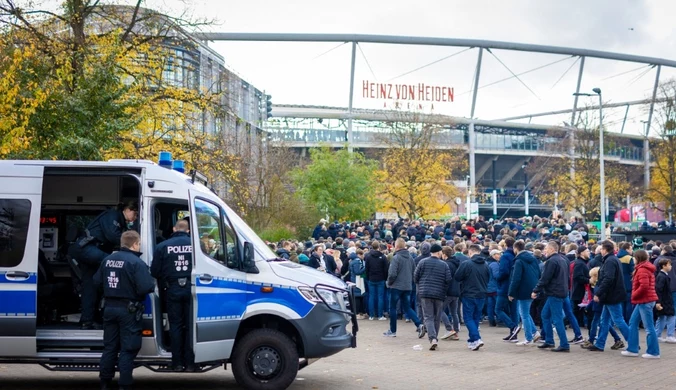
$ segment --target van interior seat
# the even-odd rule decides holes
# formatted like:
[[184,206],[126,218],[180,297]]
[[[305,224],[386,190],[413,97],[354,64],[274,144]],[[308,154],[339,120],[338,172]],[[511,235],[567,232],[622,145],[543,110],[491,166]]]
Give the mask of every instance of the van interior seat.
[[[75,291],[79,297],[82,292],[82,272],[79,265],[79,262],[70,255],[68,250],[66,250],[66,258],[72,274],[72,280]],[[79,233],[77,226],[72,225],[67,227],[66,236],[65,235],[66,244],[68,247],[73,244],[78,239]]]
[[61,282],[55,277],[51,267],[43,251],[40,250],[38,256],[38,289],[37,287],[39,304],[38,311],[38,322],[42,324],[54,322],[58,322],[64,308],[60,304],[63,297],[69,295],[72,290],[71,283]]

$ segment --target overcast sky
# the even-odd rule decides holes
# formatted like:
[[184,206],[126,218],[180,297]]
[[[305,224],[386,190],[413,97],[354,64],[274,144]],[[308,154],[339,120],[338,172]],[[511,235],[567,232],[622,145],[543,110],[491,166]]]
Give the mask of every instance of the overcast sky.
[[[215,17],[219,22],[209,30],[226,32],[315,33],[349,33],[484,39],[583,48],[676,59],[676,32],[673,22],[676,0],[641,1],[637,0],[512,0],[508,1],[482,0],[465,1],[449,0],[388,1],[362,0],[325,1],[321,0],[200,0],[196,1],[164,0],[148,0],[148,7],[158,6],[168,12],[178,12],[188,4],[197,16]],[[274,103],[338,106],[347,106],[349,90],[350,44],[322,43],[212,42],[211,46],[223,55],[228,66],[257,87],[272,95]],[[456,47],[431,47],[373,44],[361,44],[357,54],[355,84],[355,107],[383,107],[384,100],[363,99],[361,86],[364,80],[408,84],[426,84],[454,87],[455,102],[435,104],[434,112],[462,116],[470,115],[471,88],[478,49],[473,49],[402,77],[398,76],[464,49]],[[560,60],[552,66],[521,76],[528,88],[515,79],[480,89],[475,116],[486,120],[571,107],[579,63],[564,56],[495,50],[494,54],[514,72],[519,73]],[[616,77],[620,73],[640,68],[640,64],[587,58],[581,90],[590,92],[593,87],[602,87],[605,102],[618,102],[650,97],[656,71],[644,68]],[[512,76],[491,54],[484,52],[480,86]],[[647,116],[644,108],[632,107],[625,132],[637,133]],[[616,121],[618,131],[625,109],[621,108],[605,112],[607,122]],[[533,123],[561,123],[568,116],[533,119]],[[676,69],[662,68],[662,81],[676,76]],[[597,103],[590,98],[581,98],[580,105]]]

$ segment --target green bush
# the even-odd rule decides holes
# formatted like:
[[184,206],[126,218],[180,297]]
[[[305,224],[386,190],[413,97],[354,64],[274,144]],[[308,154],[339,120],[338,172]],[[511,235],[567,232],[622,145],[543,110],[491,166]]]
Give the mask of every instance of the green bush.
[[285,227],[271,227],[260,232],[259,234],[260,238],[266,241],[277,243],[278,242],[285,239],[291,239],[295,237],[296,233],[290,229]]

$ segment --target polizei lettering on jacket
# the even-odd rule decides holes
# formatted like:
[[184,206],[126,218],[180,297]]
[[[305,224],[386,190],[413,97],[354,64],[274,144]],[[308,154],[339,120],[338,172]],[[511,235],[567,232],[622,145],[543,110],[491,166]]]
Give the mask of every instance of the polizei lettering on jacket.
[[192,253],[192,246],[190,245],[186,245],[184,246],[168,246],[167,249],[167,253],[169,254],[173,253],[178,254],[183,254]]
[[106,263],[106,268],[123,268],[125,263],[125,261],[119,260],[107,260]]

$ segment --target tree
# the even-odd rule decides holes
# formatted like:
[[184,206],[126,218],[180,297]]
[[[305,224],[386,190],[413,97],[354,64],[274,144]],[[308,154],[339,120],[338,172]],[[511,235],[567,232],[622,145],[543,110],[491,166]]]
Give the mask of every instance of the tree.
[[[203,127],[205,118],[222,120],[227,113],[226,96],[220,79],[210,84],[198,83],[202,73],[188,57],[199,53],[195,43],[185,35],[183,28],[195,27],[208,22],[187,20],[180,17],[171,17],[142,7],[142,0],[129,7],[104,4],[97,0],[66,0],[57,13],[28,1],[0,0],[1,47],[0,73],[4,82],[0,83],[0,131],[0,158],[100,160],[110,158],[134,158],[155,159],[160,150],[172,151],[176,159],[186,160],[187,167],[201,170],[214,181],[226,181],[235,189],[237,175],[232,169],[236,157],[229,154],[222,128],[213,133],[207,133]],[[173,47],[182,47],[186,51],[179,57]]]
[[465,176],[468,166],[464,150],[443,150],[438,148],[436,140],[444,135],[444,124],[431,117],[424,119],[420,114],[413,114],[401,114],[401,117],[387,123],[387,129],[384,133],[383,142],[388,146],[382,157],[382,170],[377,174],[382,186],[380,193],[384,200],[385,208],[412,218],[450,212],[450,203],[459,193],[458,189],[452,184],[451,180]]
[[[554,203],[554,192],[558,192],[559,201],[566,211],[577,212],[589,220],[596,220],[600,218],[600,163],[598,155],[599,149],[599,127],[591,125],[593,117],[586,115],[581,115],[577,128],[570,131],[575,131],[574,141],[564,137],[561,131],[555,130],[548,133],[550,137],[560,138],[559,149],[552,151],[552,156],[536,158],[529,166],[531,177],[536,176],[542,177],[542,189],[544,193],[539,197],[546,203]],[[605,165],[605,194],[611,204],[621,204],[626,195],[637,195],[641,186],[636,182],[640,175],[635,167],[630,167],[606,160]],[[604,131],[604,149],[606,153],[629,146],[624,144],[625,140],[615,137]],[[575,172],[571,177],[570,167],[571,161],[567,150],[573,141],[576,155],[574,162]]]
[[235,142],[239,158],[234,168],[238,175],[240,189],[231,193],[232,203],[238,207],[238,211],[252,228],[260,234],[267,236],[269,232],[279,232],[285,234],[284,238],[295,237],[307,237],[321,216],[317,209],[303,198],[295,195],[291,175],[293,168],[299,166],[299,156],[283,144],[271,145],[266,134],[260,134],[250,143],[239,140]]
[[676,204],[676,80],[671,80],[660,85],[660,94],[665,100],[656,107],[654,119],[660,139],[656,143],[651,142],[651,154],[654,158],[651,170],[651,182],[647,197],[660,211],[672,213]]
[[362,154],[357,152],[351,153],[345,148],[335,151],[327,147],[323,147],[310,150],[310,163],[304,168],[298,168],[291,174],[299,196],[315,206],[318,211],[329,216],[332,220],[341,219],[357,220],[367,218],[373,214],[377,208],[377,182],[375,178],[377,167],[377,162],[365,158]]

